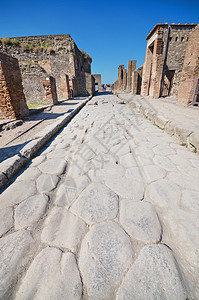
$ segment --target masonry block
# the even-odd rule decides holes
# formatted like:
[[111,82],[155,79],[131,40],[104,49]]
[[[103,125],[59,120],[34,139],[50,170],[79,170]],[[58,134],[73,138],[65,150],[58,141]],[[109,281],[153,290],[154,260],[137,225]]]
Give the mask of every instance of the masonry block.
[[62,90],[63,98],[67,100],[68,98],[69,100],[69,78],[67,74],[61,74],[61,80]]

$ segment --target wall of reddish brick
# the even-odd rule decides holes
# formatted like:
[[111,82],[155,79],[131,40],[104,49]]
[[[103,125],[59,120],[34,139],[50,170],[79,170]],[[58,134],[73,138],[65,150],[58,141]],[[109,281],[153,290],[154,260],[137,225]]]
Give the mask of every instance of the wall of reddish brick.
[[14,119],[20,119],[29,114],[29,112],[23,90],[21,74],[19,67],[18,60],[5,54],[0,53],[0,109],[2,114],[5,118]]
[[186,50],[183,68],[181,75],[180,86],[179,84],[178,95],[178,103],[180,103],[184,105],[188,105],[192,103],[193,101],[195,91],[196,87],[197,81],[199,78],[199,24],[190,34]]

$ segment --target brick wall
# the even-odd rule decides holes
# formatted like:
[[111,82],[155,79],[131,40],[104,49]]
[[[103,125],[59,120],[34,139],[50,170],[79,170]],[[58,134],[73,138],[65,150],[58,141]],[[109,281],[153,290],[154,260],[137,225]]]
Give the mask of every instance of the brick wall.
[[102,90],[101,85],[101,74],[92,74],[92,76],[93,76],[95,80],[95,85],[97,82],[98,86],[98,91],[101,91]]
[[21,75],[17,59],[11,57],[7,55],[0,53],[0,110],[3,116],[3,117],[13,119],[20,119],[29,114],[29,111],[26,102],[23,90],[22,83]]
[[51,104],[54,105],[58,103],[57,94],[56,86],[56,82],[54,78],[52,76],[48,76],[43,79],[42,83],[44,90],[45,97],[44,99],[45,103],[51,105]]
[[83,96],[85,96],[94,95],[95,91],[95,81],[94,77],[90,74],[88,73],[82,72],[78,71],[80,72],[77,72],[77,77],[76,75],[77,83],[77,87],[78,95]]
[[184,62],[180,83],[178,91],[178,103],[180,103],[184,105],[188,105],[192,103],[196,87],[197,81],[199,78],[199,25],[190,33],[189,38],[187,45]]

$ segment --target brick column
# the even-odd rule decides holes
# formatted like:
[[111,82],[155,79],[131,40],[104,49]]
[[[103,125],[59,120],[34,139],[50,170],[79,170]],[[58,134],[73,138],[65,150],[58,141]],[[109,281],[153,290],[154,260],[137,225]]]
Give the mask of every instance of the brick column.
[[131,89],[132,93],[133,94],[137,94],[137,90],[138,78],[138,72],[137,71],[133,71],[132,76],[132,91]]
[[127,89],[126,87],[127,92],[132,92],[132,76],[133,72],[136,68],[136,60],[131,60],[133,61],[128,61],[128,65],[127,78]]
[[29,111],[26,102],[25,96],[23,90],[21,74],[19,67],[18,60],[5,54],[0,53],[0,109],[2,114],[5,118],[14,119],[19,119],[25,116],[29,115]]
[[197,81],[199,78],[199,25],[190,33],[189,38],[187,45],[184,62],[180,83],[178,90],[178,103],[180,103],[184,105],[188,105],[192,103],[193,101],[195,91],[196,87]]
[[62,74],[61,76],[61,80],[62,92],[64,99],[67,99],[65,100],[69,99],[69,78],[67,74]]
[[124,65],[120,65],[118,68],[118,90],[122,90],[123,88],[123,73]]
[[153,62],[151,76],[151,81],[150,85],[149,96],[151,96],[155,98],[158,98],[160,95],[161,82],[163,69],[164,62],[164,58],[162,52],[162,39],[160,38],[156,38],[154,42],[154,43]]
[[54,105],[58,103],[57,95],[56,86],[55,78],[51,76],[46,76],[48,77],[45,77],[42,83],[45,93],[45,97],[44,102],[45,100],[46,104],[52,104]]

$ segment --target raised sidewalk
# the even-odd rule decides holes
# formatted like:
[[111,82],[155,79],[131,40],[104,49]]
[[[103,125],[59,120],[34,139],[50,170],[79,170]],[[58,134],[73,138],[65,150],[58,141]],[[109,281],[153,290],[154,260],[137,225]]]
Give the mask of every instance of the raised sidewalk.
[[159,127],[169,134],[176,137],[180,142],[181,145],[184,145],[192,151],[199,154],[199,108],[193,106],[185,107],[181,105],[177,104],[175,100],[170,98],[161,98],[157,99],[151,98],[147,96],[135,95],[128,93],[115,93],[120,99],[130,104],[134,108],[141,113],[147,118],[152,121],[155,125]]

